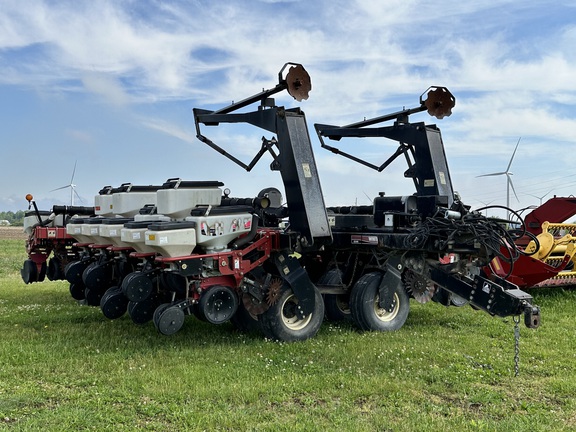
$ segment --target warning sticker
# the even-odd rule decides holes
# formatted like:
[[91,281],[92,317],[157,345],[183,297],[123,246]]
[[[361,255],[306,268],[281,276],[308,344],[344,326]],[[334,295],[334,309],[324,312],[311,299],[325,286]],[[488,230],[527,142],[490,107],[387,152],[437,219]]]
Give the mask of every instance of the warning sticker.
[[446,177],[444,172],[440,171],[439,174],[439,178],[440,182],[442,185],[446,185]]

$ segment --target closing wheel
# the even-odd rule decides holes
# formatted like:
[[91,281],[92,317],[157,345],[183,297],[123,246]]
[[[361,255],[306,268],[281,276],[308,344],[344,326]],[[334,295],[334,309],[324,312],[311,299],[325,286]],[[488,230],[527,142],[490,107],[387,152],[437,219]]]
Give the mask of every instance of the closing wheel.
[[85,295],[85,288],[83,284],[82,283],[79,283],[75,284],[70,284],[69,289],[71,295],[73,299],[78,300],[83,300],[86,298]]
[[175,306],[169,306],[161,311],[158,315],[157,321],[155,322],[155,326],[161,334],[169,336],[175,333],[181,329],[184,323],[185,318],[185,314],[181,307]]
[[46,274],[46,277],[51,281],[58,280],[62,279],[61,262],[60,258],[55,257],[52,257],[48,262]]
[[24,261],[23,267],[21,270],[21,276],[25,284],[30,284],[37,281],[38,277],[38,272],[36,264],[31,260],[29,259]]
[[86,304],[90,306],[100,306],[100,303],[104,293],[103,291],[99,289],[95,289],[85,288],[85,296]]
[[122,283],[122,290],[124,294],[130,301],[139,302],[144,300],[151,296],[154,286],[152,280],[147,276],[139,272],[134,272],[125,277]]
[[106,291],[101,300],[100,305],[102,312],[105,317],[109,319],[115,319],[119,318],[125,314],[127,310],[128,303],[128,299],[123,295],[121,288],[117,287],[112,287]]
[[109,263],[105,263],[101,264],[96,262],[89,264],[82,274],[82,279],[86,287],[90,289],[98,289],[106,287],[110,285],[112,280],[112,267]]
[[37,281],[40,282],[44,281],[46,275],[47,269],[47,264],[45,261],[40,264],[39,264]]
[[221,324],[231,319],[231,317],[235,314],[238,307],[238,298],[235,292],[228,286],[215,285],[210,287],[205,291],[203,292],[199,302],[199,311],[207,321],[213,324]]
[[66,280],[72,284],[83,284],[82,275],[89,263],[89,261],[72,261],[66,265],[64,272],[65,272],[65,276]]
[[163,303],[165,304],[160,304],[155,310],[153,314],[153,322],[157,330],[158,330],[158,321],[160,318],[160,314],[166,309],[172,305],[172,303]]
[[396,285],[393,289],[391,310],[387,310],[379,306],[379,287],[383,274],[379,272],[372,272],[364,275],[358,280],[352,289],[350,300],[351,315],[354,321],[362,330],[379,331],[392,331],[400,329],[406,321],[409,311],[409,299],[407,294],[402,285]]
[[134,302],[130,301],[128,305],[128,312],[133,322],[137,324],[144,324],[152,320],[154,312],[158,305],[160,300],[157,296],[153,295],[146,299],[138,302]]
[[284,285],[281,290],[278,300],[275,304],[271,305],[269,309],[259,316],[259,320],[262,330],[266,337],[277,340],[287,342],[304,340],[313,337],[319,330],[323,320],[324,312],[324,305],[322,297],[318,290],[314,287],[315,304],[313,312],[301,319],[296,312],[298,307],[299,300],[288,286]]

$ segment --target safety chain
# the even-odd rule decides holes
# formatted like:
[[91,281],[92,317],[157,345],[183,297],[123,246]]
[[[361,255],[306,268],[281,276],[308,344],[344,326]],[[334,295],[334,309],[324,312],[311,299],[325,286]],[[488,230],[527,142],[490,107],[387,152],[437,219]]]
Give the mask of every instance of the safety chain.
[[520,348],[520,327],[519,329],[520,316],[515,316],[514,315],[513,320],[515,324],[514,327],[515,349],[514,361],[515,373],[516,378],[519,374]]

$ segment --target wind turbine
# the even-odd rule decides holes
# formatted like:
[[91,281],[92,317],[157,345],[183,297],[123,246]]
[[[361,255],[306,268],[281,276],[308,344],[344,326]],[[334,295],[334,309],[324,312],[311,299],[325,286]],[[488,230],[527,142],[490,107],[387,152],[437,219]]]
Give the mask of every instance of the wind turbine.
[[495,201],[493,200],[492,200],[488,202],[483,201],[481,200],[477,200],[480,202],[485,206],[485,213],[486,217],[487,215],[488,206],[493,202]]
[[71,198],[70,200],[71,206],[74,206],[74,196],[78,197],[79,200],[83,200],[81,198],[76,191],[76,185],[73,183],[76,169],[77,161],[75,161],[75,163],[73,171],[70,182],[69,184],[55,189],[51,190],[51,192],[68,188],[70,188],[70,194]]
[[545,197],[553,191],[551,190],[545,194],[541,196],[537,196],[532,194],[527,194],[535,198],[539,199],[539,203],[541,207],[542,203],[542,201],[544,197]]
[[[505,175],[507,178],[507,191],[506,206],[510,209],[510,189],[511,187],[517,200],[519,201],[518,197],[515,190],[510,176],[514,175],[510,171],[511,166],[519,144],[521,137],[520,137],[517,142],[516,146],[505,171],[487,174],[476,176],[479,177]],[[509,219],[509,212],[508,217]]]

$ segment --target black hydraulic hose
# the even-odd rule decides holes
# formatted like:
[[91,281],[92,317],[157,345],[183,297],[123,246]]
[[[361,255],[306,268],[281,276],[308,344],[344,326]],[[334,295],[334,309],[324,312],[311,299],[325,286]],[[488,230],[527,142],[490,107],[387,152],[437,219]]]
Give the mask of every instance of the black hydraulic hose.
[[244,246],[250,242],[254,239],[257,233],[259,217],[255,214],[253,214],[252,219],[250,232],[246,236],[236,239],[232,244],[232,249],[238,249]]

